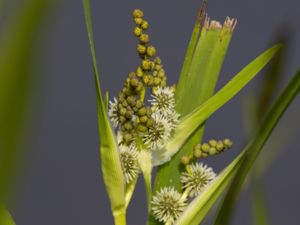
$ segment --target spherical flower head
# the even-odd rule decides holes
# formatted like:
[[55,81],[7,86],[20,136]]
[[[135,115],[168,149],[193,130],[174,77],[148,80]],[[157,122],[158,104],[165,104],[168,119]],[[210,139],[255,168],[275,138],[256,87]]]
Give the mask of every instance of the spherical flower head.
[[158,112],[156,112],[151,115],[151,116],[153,120],[153,125],[149,127],[148,131],[144,136],[143,138],[144,144],[149,146],[150,150],[154,151],[160,149],[164,146],[165,142],[169,140],[172,130],[172,126],[169,121],[165,116]]
[[158,192],[154,195],[151,204],[151,208],[153,216],[159,221],[165,223],[170,222],[173,224],[175,220],[179,217],[186,207],[187,205],[187,200],[184,198],[182,198],[181,194],[172,187],[164,187]]
[[120,122],[118,112],[118,101],[115,97],[114,100],[115,101],[109,101],[109,108],[108,115],[113,126],[116,127],[117,127]]
[[127,184],[136,179],[139,173],[138,158],[138,153],[136,148],[132,143],[129,147],[124,145],[120,145],[119,147],[120,157],[122,168],[125,180],[125,181]]
[[183,186],[183,190],[184,189],[190,188],[190,192],[189,196],[191,197],[195,197],[201,194],[211,183],[214,179],[215,179],[216,175],[211,168],[201,163],[194,163],[189,166],[191,171],[182,173],[181,178],[181,182]]
[[153,94],[151,96],[154,98],[148,101],[151,102],[152,106],[153,109],[161,112],[167,115],[168,114],[174,110],[175,104],[175,100],[174,89],[170,87],[158,87],[153,90]]

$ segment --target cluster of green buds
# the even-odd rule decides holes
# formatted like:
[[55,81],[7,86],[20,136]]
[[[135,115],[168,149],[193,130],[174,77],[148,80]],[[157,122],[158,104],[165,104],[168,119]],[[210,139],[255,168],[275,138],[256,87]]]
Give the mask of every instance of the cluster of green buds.
[[209,156],[213,156],[221,153],[231,148],[233,144],[233,142],[229,139],[227,138],[222,140],[218,140],[212,139],[207,142],[209,143],[198,144],[194,146],[193,151],[190,155],[185,155],[181,157],[181,162],[183,165],[187,165],[188,164],[192,161],[194,161],[200,158],[206,158]]
[[[126,184],[128,184],[137,178],[139,171],[138,162],[137,158],[141,151],[155,151],[161,149],[171,136],[179,121],[179,115],[175,110],[175,87],[166,85],[167,78],[161,62],[160,58],[156,57],[156,50],[154,46],[149,44],[150,40],[149,35],[145,33],[149,26],[148,22],[143,17],[143,13],[140,9],[133,10],[133,18],[135,22],[134,34],[139,40],[137,47],[137,51],[141,61],[135,72],[130,72],[119,94],[114,100],[109,102],[109,107],[108,114],[112,124],[117,130],[117,139],[119,147],[121,163]],[[145,102],[146,89],[150,89],[151,95],[149,100]]]

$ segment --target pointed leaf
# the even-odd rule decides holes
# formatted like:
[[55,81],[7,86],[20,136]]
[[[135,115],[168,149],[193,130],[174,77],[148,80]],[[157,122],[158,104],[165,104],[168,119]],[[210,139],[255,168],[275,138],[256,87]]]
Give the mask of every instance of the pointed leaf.
[[[105,104],[103,100],[102,95],[100,84],[98,69],[96,61],[96,55],[95,51],[94,46],[90,8],[90,0],[84,0],[84,9],[86,22],[88,33],[92,56],[93,61],[94,75],[95,80],[97,101],[98,111],[98,121],[100,140],[100,147],[101,165],[103,176],[104,181],[110,200],[111,206],[113,213],[116,217],[122,214],[125,214],[125,198],[124,181],[118,149],[115,136],[110,124],[107,114]],[[121,218],[120,221],[124,221]]]
[[0,224],[3,225],[16,225],[13,219],[8,211],[2,206],[0,206]]

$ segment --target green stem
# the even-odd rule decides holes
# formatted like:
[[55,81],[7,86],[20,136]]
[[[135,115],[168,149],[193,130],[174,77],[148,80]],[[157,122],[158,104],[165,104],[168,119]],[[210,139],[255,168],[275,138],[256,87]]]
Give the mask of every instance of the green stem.
[[151,204],[152,192],[151,177],[151,170],[148,174],[148,171],[147,173],[143,172],[144,181],[146,190],[147,201],[148,209],[149,214],[151,210]]
[[117,225],[126,225],[126,212],[121,212],[123,213],[114,214],[114,224]]

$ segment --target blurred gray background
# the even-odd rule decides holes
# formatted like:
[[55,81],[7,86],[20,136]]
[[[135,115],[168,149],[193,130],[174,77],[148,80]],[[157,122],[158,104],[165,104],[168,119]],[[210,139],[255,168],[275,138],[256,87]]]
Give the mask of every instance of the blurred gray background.
[[[38,94],[40,105],[38,109],[32,151],[27,158],[31,160],[24,169],[18,188],[18,204],[13,208],[12,213],[18,225],[86,225],[113,224],[108,200],[104,187],[99,167],[99,145],[94,87],[90,54],[84,19],[82,4],[81,0],[65,0],[60,3],[58,10],[51,16],[49,26],[40,45],[42,63],[40,71],[41,81]],[[149,31],[152,43],[156,46],[168,75],[169,85],[177,81],[197,12],[201,1],[164,0],[140,1],[91,0],[96,49],[101,74],[102,90],[109,90],[111,98],[117,94],[128,73],[135,69],[139,62],[135,49],[137,39],[131,34],[134,26],[131,16],[131,11],[136,8],[144,10],[146,19],[151,23]],[[288,56],[288,64],[285,70],[285,80],[282,87],[300,65],[300,2],[296,0],[254,0],[250,1],[230,0],[225,1],[215,0],[208,0],[207,11],[211,18],[223,21],[226,16],[236,17],[238,22],[218,85],[218,89],[251,60],[274,43],[274,35],[279,28],[291,27],[292,33],[291,46]],[[285,148],[283,153],[267,172],[264,180],[271,222],[275,225],[299,223],[299,204],[300,184],[298,173],[300,169],[299,158],[299,142],[295,137]],[[225,167],[239,152],[246,138],[241,107],[242,96],[254,91],[258,78],[237,96],[209,119],[204,139],[231,137],[235,144],[233,150],[205,162],[219,171]],[[140,178],[128,215],[128,225],[145,225],[146,215],[146,201],[142,181]],[[233,224],[252,224],[251,218],[249,189],[245,189],[239,201]],[[298,97],[283,119],[288,121],[299,112],[300,99]],[[298,115],[293,122],[300,125]],[[300,137],[299,132],[295,136]]]

